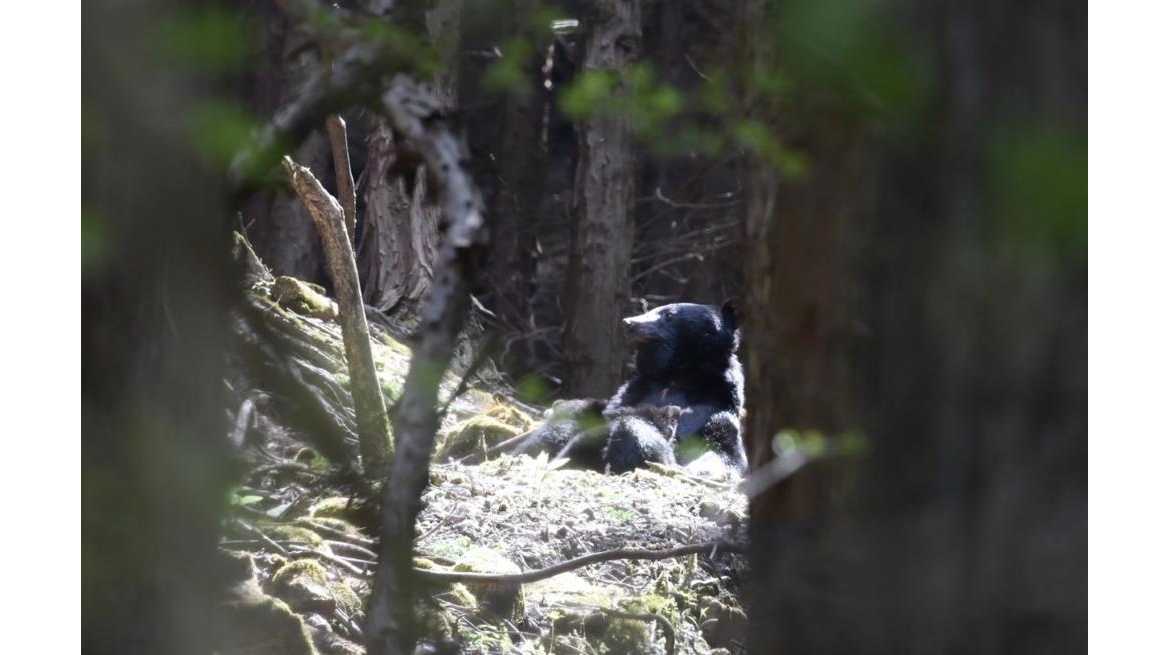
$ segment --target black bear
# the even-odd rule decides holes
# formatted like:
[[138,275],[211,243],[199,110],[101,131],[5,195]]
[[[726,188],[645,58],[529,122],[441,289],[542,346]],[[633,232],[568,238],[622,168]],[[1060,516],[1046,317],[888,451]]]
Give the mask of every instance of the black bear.
[[624,407],[609,411],[604,414],[610,425],[608,438],[602,454],[606,472],[618,474],[630,471],[649,462],[672,465],[676,463],[674,450],[676,433],[680,416],[686,411],[675,405],[666,406],[642,405],[637,407]]
[[545,422],[534,430],[511,452],[515,455],[524,454],[534,456],[542,452],[570,459],[573,464],[582,468],[604,471],[602,455],[609,433],[608,425],[603,414],[608,401],[601,399],[556,400],[550,409],[545,412]]
[[742,368],[736,353],[739,343],[736,309],[730,301],[721,307],[690,303],[678,303],[661,306],[640,315],[624,319],[630,339],[636,345],[636,368],[633,377],[621,387],[608,403],[607,412],[640,405],[678,406],[689,411],[680,417],[675,452],[679,464],[686,465],[710,451],[728,468],[741,474],[746,472],[747,462],[740,426],[744,408],[744,384]]

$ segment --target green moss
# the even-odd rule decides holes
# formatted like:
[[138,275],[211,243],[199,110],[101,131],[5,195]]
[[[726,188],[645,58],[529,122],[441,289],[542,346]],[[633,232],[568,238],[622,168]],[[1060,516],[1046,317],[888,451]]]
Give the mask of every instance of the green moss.
[[322,543],[322,537],[310,529],[294,525],[279,523],[262,523],[257,526],[267,537],[277,541],[288,541],[306,544],[315,547]]
[[299,314],[327,320],[337,319],[338,309],[336,303],[331,299],[324,295],[324,289],[289,276],[280,276],[275,279],[272,288],[272,298],[281,305]]
[[676,609],[674,601],[666,596],[652,593],[619,601],[619,608],[623,611],[631,613],[648,613],[659,614],[670,618]]
[[649,651],[649,627],[647,622],[639,619],[631,619],[608,616],[609,623],[601,639],[604,644],[609,647],[609,652],[622,653],[643,653]]
[[321,585],[328,585],[328,575],[324,567],[314,559],[300,559],[289,562],[276,571],[272,577],[272,585],[277,586],[282,586],[298,577],[304,576]]
[[530,430],[536,426],[537,421],[533,420],[529,415],[510,404],[503,402],[494,402],[482,415],[499,421],[514,427],[521,431],[526,431]]
[[318,472],[323,472],[327,470],[330,462],[315,449],[306,447],[298,450],[294,457],[294,461],[305,465]]
[[470,418],[455,425],[447,431],[439,435],[436,450],[436,458],[440,460],[463,457],[485,448],[489,448],[520,434],[523,430],[484,413]]
[[365,538],[365,535],[352,523],[344,519],[323,516],[313,517],[306,516],[295,519],[294,523],[305,527],[311,530],[322,529],[334,531],[356,538]]
[[223,653],[249,653],[257,655],[318,655],[307,627],[299,616],[293,612],[285,602],[263,593],[255,585],[245,585],[237,588],[237,596],[224,604],[222,608],[224,614],[223,629],[218,636],[219,647],[217,651]]
[[345,520],[353,518],[357,513],[349,498],[342,496],[325,497],[318,501],[311,506],[309,510],[309,515],[315,519],[338,519]]
[[[520,584],[467,583],[467,587],[473,592],[480,602],[478,606],[480,611],[492,615],[517,619],[523,614],[524,598],[523,590]],[[520,569],[516,564],[501,554],[489,548],[478,546],[472,546],[464,552],[452,569],[453,571],[506,574],[520,573]]]
[[417,606],[415,614],[417,627],[421,636],[425,639],[433,641],[450,640],[453,636],[451,622],[445,612],[440,608],[429,602],[423,602]]
[[473,609],[477,607],[478,601],[475,595],[463,583],[456,583],[444,595],[448,600],[457,606],[467,609]]
[[351,615],[362,608],[362,600],[345,581],[330,582],[326,585],[337,604],[341,608]]

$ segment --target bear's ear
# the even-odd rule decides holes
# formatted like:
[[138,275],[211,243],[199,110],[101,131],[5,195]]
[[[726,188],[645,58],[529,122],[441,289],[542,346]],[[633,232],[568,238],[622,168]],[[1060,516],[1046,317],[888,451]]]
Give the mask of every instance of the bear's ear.
[[738,329],[740,314],[737,303],[734,299],[728,299],[723,304],[721,308],[721,317],[725,328],[733,332]]

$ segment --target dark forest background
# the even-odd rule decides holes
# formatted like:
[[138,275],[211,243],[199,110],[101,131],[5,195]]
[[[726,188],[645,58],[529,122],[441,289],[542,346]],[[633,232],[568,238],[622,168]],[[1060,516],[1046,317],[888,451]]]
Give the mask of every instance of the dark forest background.
[[[83,607],[85,652],[206,652],[218,517],[228,479],[222,385],[231,298],[230,232],[241,229],[275,272],[330,286],[319,241],[305,208],[263,165],[240,176],[231,166],[256,135],[355,43],[375,43],[389,53],[384,73],[410,73],[446,100],[468,142],[471,169],[486,203],[491,242],[474,284],[468,341],[491,356],[495,376],[531,402],[612,393],[627,372],[620,317],[666,302],[738,300],[743,310],[749,459],[758,471],[789,450],[848,444],[752,500],[753,652],[1071,652],[1086,642],[1086,323],[1087,241],[1086,16],[1084,5],[1051,0],[970,2],[629,0],[434,2],[85,2],[82,33]],[[361,92],[334,103],[348,124],[358,203],[357,260],[365,301],[408,339],[415,335],[442,229],[433,178]],[[324,128],[312,127],[282,146],[334,191],[332,161]]]

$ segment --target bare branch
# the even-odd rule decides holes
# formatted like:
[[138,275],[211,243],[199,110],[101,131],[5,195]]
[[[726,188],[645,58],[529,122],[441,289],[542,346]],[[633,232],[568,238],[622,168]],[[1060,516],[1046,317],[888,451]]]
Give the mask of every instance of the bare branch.
[[415,639],[412,559],[416,520],[421,508],[421,494],[427,481],[430,459],[439,422],[437,410],[439,381],[453,354],[456,338],[470,308],[470,285],[486,242],[482,199],[466,165],[468,157],[465,143],[451,132],[441,100],[403,75],[396,76],[381,100],[394,130],[421,154],[431,175],[438,181],[441,206],[448,229],[434,262],[435,279],[420,315],[421,342],[415,350],[394,421],[396,451],[391,474],[392,484],[385,484],[379,562],[366,624],[367,652],[371,655],[401,655],[412,652]]
[[366,474],[371,477],[381,477],[388,454],[392,449],[384,399],[374,366],[369,333],[351,241],[347,238],[342,207],[325,190],[309,170],[286,156],[283,162],[292,186],[310,212],[322,240],[340,311],[339,317],[350,377],[350,384],[357,423],[360,449]]
[[592,564],[622,559],[659,560],[695,554],[737,553],[741,554],[746,552],[746,546],[732,542],[722,541],[715,541],[660,550],[638,549],[614,549],[585,555],[541,569],[515,574],[493,574],[469,572],[441,571],[430,569],[416,569],[414,573],[431,581],[447,583],[466,582],[503,584],[504,585],[527,584],[565,573]]
[[340,115],[332,114],[326,120],[326,128],[330,141],[336,177],[336,185],[338,198],[343,208],[346,226],[350,243],[354,243],[356,228],[356,195],[347,140],[347,131],[345,122]]

